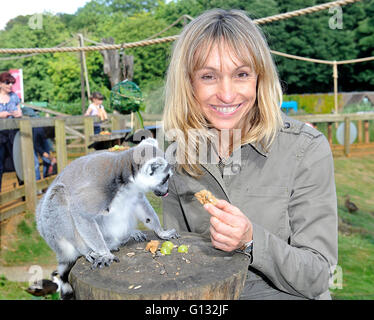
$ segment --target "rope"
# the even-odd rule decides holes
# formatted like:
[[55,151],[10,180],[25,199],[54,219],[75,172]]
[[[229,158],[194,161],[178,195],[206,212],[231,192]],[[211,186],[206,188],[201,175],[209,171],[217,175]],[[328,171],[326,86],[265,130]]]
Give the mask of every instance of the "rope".
[[349,4],[357,2],[362,0],[338,0],[340,1],[335,1],[319,5],[317,5],[310,7],[289,12],[272,16],[271,17],[267,17],[254,20],[255,23],[259,24],[263,24],[267,23],[286,19],[311,13],[313,13],[333,7],[346,5]]
[[335,61],[324,60],[309,58],[298,56],[280,52],[278,51],[270,50],[273,54],[293,59],[298,60],[316,63],[332,65],[336,64],[340,65],[341,64],[346,64],[364,62],[370,61],[374,60],[374,56],[349,60]]
[[[16,60],[21,59],[27,58],[30,57],[41,54],[39,53],[31,53],[33,54],[21,55],[23,56],[7,57],[0,57],[0,61]],[[61,47],[66,44],[72,41],[71,39],[66,41],[65,41],[61,43],[54,47],[55,48]]]
[[[51,48],[20,48],[14,49],[8,48],[4,49],[0,49],[0,54],[8,53],[13,54],[42,53],[65,52],[71,52],[107,50],[114,50],[123,49],[146,46],[151,45],[174,41],[178,38],[178,35],[171,36],[162,38],[145,40],[129,43],[106,45],[75,47]],[[261,24],[286,19],[291,17],[298,16],[315,12],[336,6],[341,6],[352,3],[357,2],[362,0],[340,0],[338,1],[330,2],[325,4],[319,5],[298,10],[286,13],[268,17],[254,20],[254,23]]]

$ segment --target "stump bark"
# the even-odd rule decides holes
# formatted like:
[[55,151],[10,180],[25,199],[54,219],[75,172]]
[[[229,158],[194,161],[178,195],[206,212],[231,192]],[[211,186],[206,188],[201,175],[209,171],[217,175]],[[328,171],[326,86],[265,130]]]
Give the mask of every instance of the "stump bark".
[[[75,292],[76,299],[81,300],[91,299],[104,300],[132,299],[161,300],[193,299],[198,300],[220,299],[224,300],[233,299],[238,299],[243,288],[249,264],[248,258],[244,255],[237,253],[229,253],[218,250],[213,247],[209,239],[203,238],[199,234],[183,232],[180,238],[171,240],[176,245],[184,244],[189,246],[188,253],[179,253],[175,247],[169,255],[162,256],[158,254],[154,255],[144,249],[149,240],[159,240],[153,232],[146,231],[148,241],[142,242],[130,241],[115,255],[120,258],[120,263],[114,263],[109,267],[91,270],[91,264],[81,257],[70,272],[69,280]],[[160,239],[160,245],[164,242]]]

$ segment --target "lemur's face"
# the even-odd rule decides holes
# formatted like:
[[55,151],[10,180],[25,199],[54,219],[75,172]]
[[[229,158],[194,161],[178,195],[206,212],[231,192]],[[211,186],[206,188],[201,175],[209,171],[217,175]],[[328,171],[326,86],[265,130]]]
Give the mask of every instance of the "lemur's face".
[[153,191],[156,196],[166,196],[168,192],[168,181],[172,173],[171,165],[163,158],[157,156],[157,158],[150,160],[146,162],[143,168],[144,169],[144,173],[147,177],[148,186],[151,191]]
[[153,139],[145,139],[133,152],[134,162],[138,164],[139,168],[137,172],[134,176],[134,182],[145,192],[153,191],[156,196],[166,196],[168,192],[168,180],[172,174],[172,166],[165,160],[163,151],[158,148],[157,141]]

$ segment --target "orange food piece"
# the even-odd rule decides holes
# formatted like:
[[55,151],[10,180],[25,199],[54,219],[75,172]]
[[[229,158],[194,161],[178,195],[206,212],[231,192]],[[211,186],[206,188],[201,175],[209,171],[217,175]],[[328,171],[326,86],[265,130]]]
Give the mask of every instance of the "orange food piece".
[[194,195],[201,204],[206,204],[210,203],[214,205],[217,204],[218,201],[217,198],[214,197],[210,191],[206,190],[202,190],[198,192],[194,194]]
[[156,240],[152,240],[148,242],[145,249],[147,251],[149,251],[154,254],[158,249],[160,242],[161,241]]

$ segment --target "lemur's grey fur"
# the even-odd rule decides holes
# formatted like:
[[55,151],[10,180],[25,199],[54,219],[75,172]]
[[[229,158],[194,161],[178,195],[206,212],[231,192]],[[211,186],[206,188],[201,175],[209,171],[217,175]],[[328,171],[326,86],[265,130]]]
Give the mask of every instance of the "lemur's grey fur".
[[61,294],[62,298],[73,298],[72,288],[68,282],[68,275],[77,258],[83,255],[91,263],[93,268],[107,266],[119,259],[109,251],[116,251],[131,238],[142,242],[146,237],[142,232],[136,229],[138,220],[142,221],[145,226],[155,231],[158,236],[163,239],[179,237],[175,230],[163,230],[158,217],[154,210],[146,198],[145,193],[151,191],[160,196],[166,195],[168,190],[168,179],[172,174],[171,165],[165,160],[164,153],[158,148],[156,139],[149,138],[144,140],[137,146],[123,152],[97,152],[77,159],[70,163],[55,179],[38,205],[36,213],[37,228],[39,232],[52,249],[56,252],[58,263],[58,272],[62,281]]

